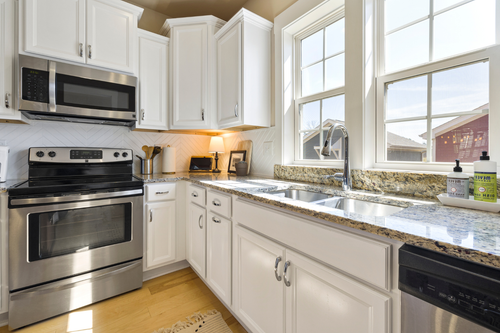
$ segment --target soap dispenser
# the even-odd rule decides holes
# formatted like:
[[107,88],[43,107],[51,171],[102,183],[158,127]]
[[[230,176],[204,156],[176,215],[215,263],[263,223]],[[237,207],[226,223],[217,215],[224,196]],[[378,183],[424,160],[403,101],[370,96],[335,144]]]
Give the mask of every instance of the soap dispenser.
[[493,161],[490,161],[490,157],[487,155],[487,151],[483,151],[479,161],[474,161],[474,200],[482,201],[487,202],[497,202],[497,163]]
[[462,173],[462,169],[459,165],[460,161],[457,159],[455,159],[456,165],[453,170],[453,173],[447,174],[447,189],[448,197],[468,199],[469,197],[469,177],[466,173]]

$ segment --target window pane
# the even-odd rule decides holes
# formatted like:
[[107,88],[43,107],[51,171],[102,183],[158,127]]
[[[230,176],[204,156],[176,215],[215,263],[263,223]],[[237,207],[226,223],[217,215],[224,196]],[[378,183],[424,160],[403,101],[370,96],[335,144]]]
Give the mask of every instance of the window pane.
[[320,150],[322,146],[320,142],[320,134],[319,130],[314,132],[300,133],[300,143],[302,150],[302,159],[320,160]]
[[429,14],[429,0],[385,0],[385,31],[387,32],[421,18]]
[[424,21],[401,30],[386,36],[386,72],[390,72],[409,67],[424,63],[429,61],[429,20]]
[[438,59],[469,51],[490,45],[495,43],[495,0],[482,0],[468,3],[436,16],[434,22],[434,59]]
[[301,125],[300,130],[319,129],[320,121],[320,101],[313,101],[315,102],[306,103],[301,105]]
[[472,116],[465,116],[435,119],[432,120],[432,145],[433,161],[440,162],[453,162],[457,159],[464,163],[477,161],[483,150],[488,151],[488,129],[489,115],[474,115]]
[[338,53],[344,51],[345,47],[345,20],[344,18],[325,28],[326,32],[325,39],[326,43],[325,50],[325,58]]
[[455,112],[476,110],[477,109],[489,109],[489,66],[488,62],[483,62],[461,67],[432,74],[432,114],[443,114]]
[[331,126],[330,123],[341,122],[342,124],[345,120],[345,95],[341,95],[328,98],[323,100],[323,125],[325,128]]
[[302,71],[302,96],[305,96],[324,91],[323,90],[323,62],[317,64],[307,68]]
[[406,161],[421,162],[427,160],[426,151],[426,141],[421,136],[427,132],[427,120],[414,121],[386,124],[387,156],[387,161]]
[[386,119],[388,120],[414,117],[427,115],[427,75],[396,82],[387,85],[386,110]]
[[321,30],[316,33],[306,38],[301,41],[301,61],[302,67],[306,66],[323,59],[323,30]]
[[325,79],[326,81],[325,86],[325,90],[328,90],[344,86],[345,84],[345,53],[343,53],[327,60],[326,60],[325,64],[326,68]]
[[454,5],[463,1],[464,0],[434,0],[434,12],[437,12],[450,6]]

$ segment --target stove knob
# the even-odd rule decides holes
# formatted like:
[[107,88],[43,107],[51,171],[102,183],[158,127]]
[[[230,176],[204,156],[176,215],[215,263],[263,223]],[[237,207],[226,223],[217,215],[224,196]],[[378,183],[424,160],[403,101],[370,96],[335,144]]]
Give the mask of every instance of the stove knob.
[[114,155],[114,157],[118,158],[120,155],[118,152],[115,152]]
[[125,152],[121,154],[123,155],[122,156],[125,158],[129,155],[127,154],[129,153]]
[[38,151],[37,153],[36,151],[36,156],[40,158],[41,158],[45,155],[43,151]]
[[50,151],[48,154],[50,158],[51,157],[52,158],[56,156],[56,153],[54,151]]

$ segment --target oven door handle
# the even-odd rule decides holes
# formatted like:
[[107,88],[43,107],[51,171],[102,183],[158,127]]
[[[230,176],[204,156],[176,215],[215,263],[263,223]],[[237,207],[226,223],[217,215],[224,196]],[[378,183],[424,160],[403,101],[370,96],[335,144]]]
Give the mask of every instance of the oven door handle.
[[143,189],[137,189],[128,191],[112,192],[91,194],[79,195],[73,195],[57,197],[28,198],[26,199],[11,199],[11,205],[16,206],[25,205],[46,204],[59,203],[79,201],[85,201],[99,199],[104,199],[121,197],[139,195],[143,195]]
[[81,276],[73,277],[70,282],[66,279],[59,281],[36,287],[30,288],[27,290],[11,293],[9,297],[13,300],[19,300],[34,297],[38,294],[46,294],[46,293],[59,291],[91,283],[104,278],[131,270],[138,266],[142,266],[142,261],[134,261],[136,262],[123,264],[98,271],[85,274]]
[[49,112],[56,112],[56,62],[52,61],[49,61],[49,102],[48,109],[49,107]]

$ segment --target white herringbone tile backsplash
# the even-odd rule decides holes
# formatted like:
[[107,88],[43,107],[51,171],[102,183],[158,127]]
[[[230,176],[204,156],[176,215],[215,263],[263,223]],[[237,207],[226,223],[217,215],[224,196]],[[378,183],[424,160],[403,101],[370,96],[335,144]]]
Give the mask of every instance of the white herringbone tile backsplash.
[[[33,147],[59,146],[129,148],[133,149],[134,153],[143,156],[142,145],[157,145],[164,146],[169,145],[176,148],[176,172],[187,171],[189,167],[189,160],[192,155],[208,155],[210,137],[206,136],[132,131],[124,127],[40,121],[33,121],[31,125],[7,124],[0,124],[0,141],[5,141],[10,148],[8,168],[8,179],[28,179],[28,148]],[[270,141],[275,142],[275,128],[270,128],[224,135],[226,153],[221,155],[219,166],[220,170],[227,170],[227,166],[230,150],[235,150],[240,140],[253,140],[253,153],[251,171],[252,175],[267,176],[273,176],[274,156],[263,156],[263,142]],[[162,159],[160,155],[155,158],[154,167],[154,172],[161,172]],[[135,157],[134,170],[140,171],[139,160]]]

